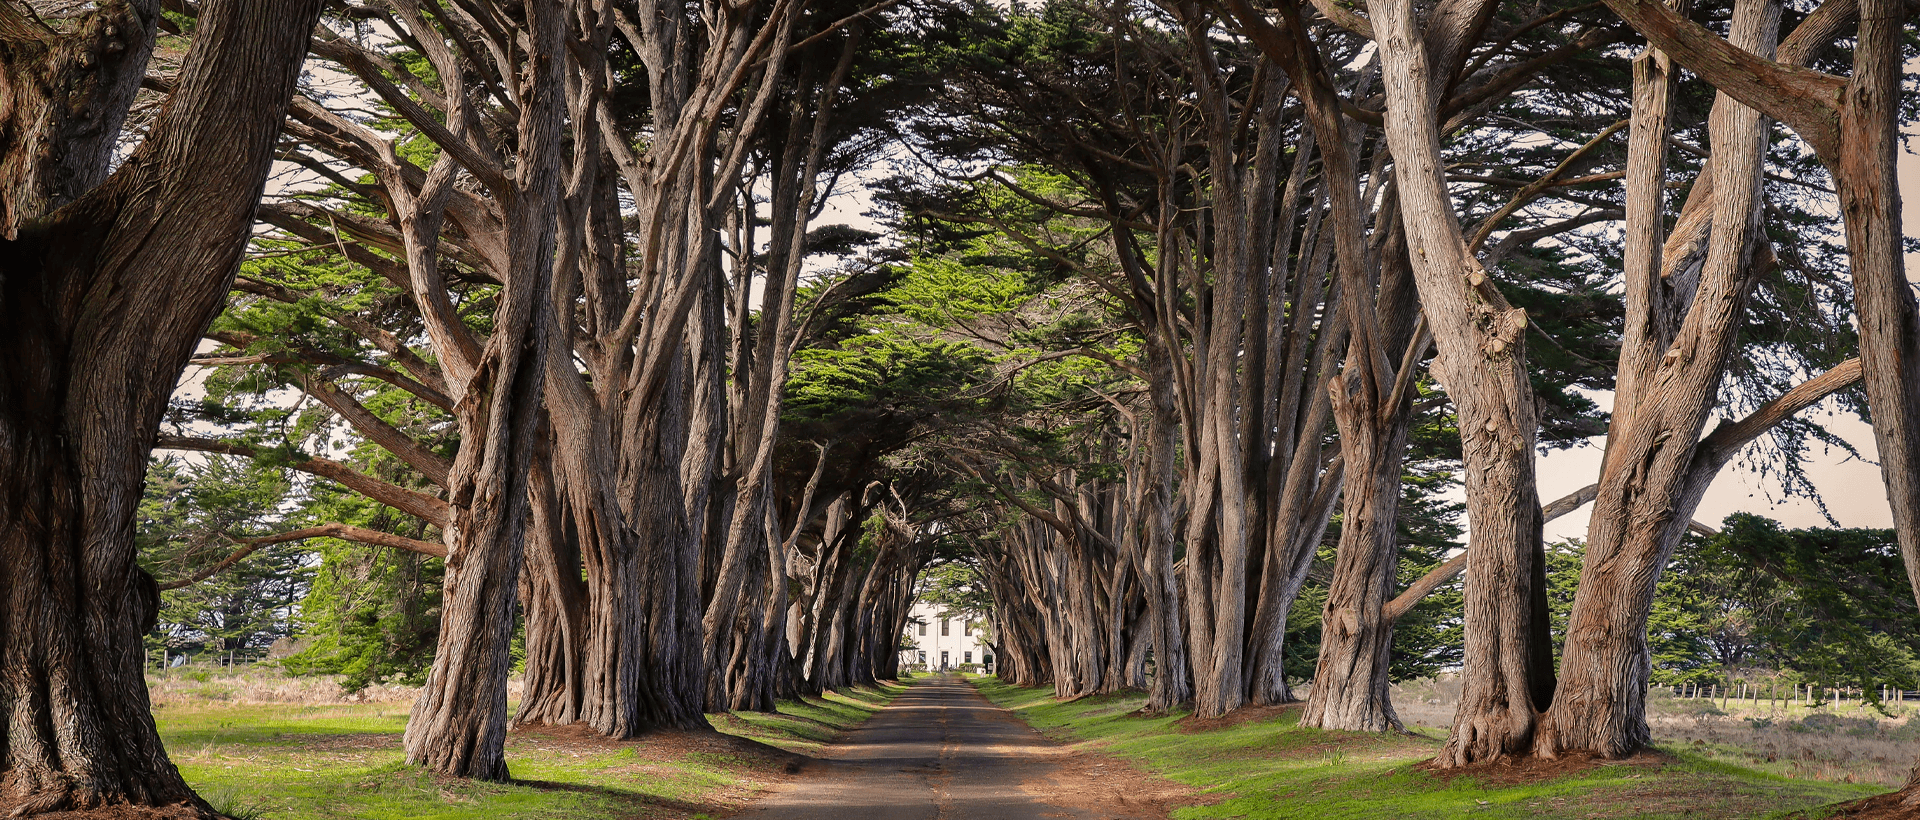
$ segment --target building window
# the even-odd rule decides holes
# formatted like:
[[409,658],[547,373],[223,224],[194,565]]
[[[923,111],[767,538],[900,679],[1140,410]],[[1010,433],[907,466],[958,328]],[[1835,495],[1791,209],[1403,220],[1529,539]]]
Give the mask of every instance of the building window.
[[962,627],[962,635],[971,636],[971,623],[963,620],[961,625]]
[[945,618],[941,619],[941,637],[949,636],[949,630],[950,620]]
[[927,625],[923,622],[918,625],[918,634],[921,636],[925,636],[927,633]]
[[972,664],[972,653],[969,651],[963,653],[963,663]]
[[941,651],[941,667],[943,670],[947,668],[949,664],[949,651]]
[[927,660],[927,653],[924,651],[917,652],[918,658],[917,662],[921,664],[925,664]]

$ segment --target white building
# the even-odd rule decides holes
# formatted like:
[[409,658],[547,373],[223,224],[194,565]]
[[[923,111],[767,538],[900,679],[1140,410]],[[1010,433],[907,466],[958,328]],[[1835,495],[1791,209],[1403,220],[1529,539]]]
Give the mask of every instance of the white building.
[[992,647],[987,643],[986,618],[980,613],[950,612],[941,606],[917,600],[910,612],[901,642],[901,663],[903,668],[937,671],[943,670],[992,671]]

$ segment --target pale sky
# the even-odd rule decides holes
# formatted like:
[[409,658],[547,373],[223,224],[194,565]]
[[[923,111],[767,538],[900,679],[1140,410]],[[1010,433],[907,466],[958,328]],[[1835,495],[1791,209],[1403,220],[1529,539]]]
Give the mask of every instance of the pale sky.
[[[1829,408],[1817,405],[1804,413],[1823,418],[1829,429],[1851,443],[1861,453],[1859,460],[1842,451],[1824,452],[1815,446],[1807,470],[1834,519],[1844,527],[1892,527],[1891,515],[1877,461],[1871,428],[1852,415],[1828,415]],[[1726,467],[1706,494],[1694,519],[1716,527],[1727,514],[1745,511],[1767,516],[1793,527],[1822,527],[1830,525],[1810,498],[1783,498],[1778,484],[1741,469],[1737,459]],[[1557,499],[1596,480],[1604,437],[1596,437],[1593,446],[1543,457],[1538,464],[1539,493],[1543,503]],[[1903,231],[1908,237],[1920,232],[1920,157],[1902,152],[1899,171],[1901,187],[1908,195],[1903,202]],[[1585,536],[1591,504],[1546,526],[1547,539]],[[1909,255],[1906,263],[1909,280],[1920,281],[1920,256]]]

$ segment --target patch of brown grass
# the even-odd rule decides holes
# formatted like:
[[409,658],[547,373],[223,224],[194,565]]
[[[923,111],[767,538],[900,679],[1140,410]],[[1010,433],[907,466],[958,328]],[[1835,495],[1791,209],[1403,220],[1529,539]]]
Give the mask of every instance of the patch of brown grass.
[[[340,687],[341,675],[290,676],[270,662],[230,667],[186,666],[161,672],[148,672],[147,679],[149,697],[155,707],[217,703],[244,705],[328,705],[411,702],[418,697],[418,687],[375,684],[357,692],[348,692]],[[509,683],[509,699],[518,698],[521,683],[516,680]]]
[[[1905,783],[1916,759],[1920,761],[1920,713],[1899,705],[1891,706],[1892,718],[1848,703],[1810,709],[1798,704],[1783,706],[1760,700],[1709,701],[1703,698],[1677,698],[1658,688],[1648,699],[1648,722],[1657,747],[1684,750],[1711,759],[1798,779],[1899,787]],[[1458,680],[1443,679],[1410,682],[1393,688],[1392,699],[1396,710],[1408,727],[1449,728],[1458,699]]]
[[1077,750],[1050,758],[1051,770],[1022,781],[1022,789],[1050,805],[1084,810],[1107,820],[1162,820],[1177,808],[1210,803],[1197,789],[1144,771],[1127,761],[1107,755]]

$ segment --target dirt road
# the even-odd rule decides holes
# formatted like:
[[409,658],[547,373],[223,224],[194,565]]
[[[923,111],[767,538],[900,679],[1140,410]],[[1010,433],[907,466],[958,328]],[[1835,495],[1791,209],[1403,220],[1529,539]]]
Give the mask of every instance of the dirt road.
[[1094,820],[1165,818],[1164,809],[1151,803],[1128,802],[1127,793],[1138,795],[1138,777],[1119,764],[1077,756],[1050,742],[1004,710],[990,704],[961,679],[933,675],[920,680],[836,746],[832,759],[811,765],[799,778],[737,816],[741,820],[1037,820],[1059,818]]

